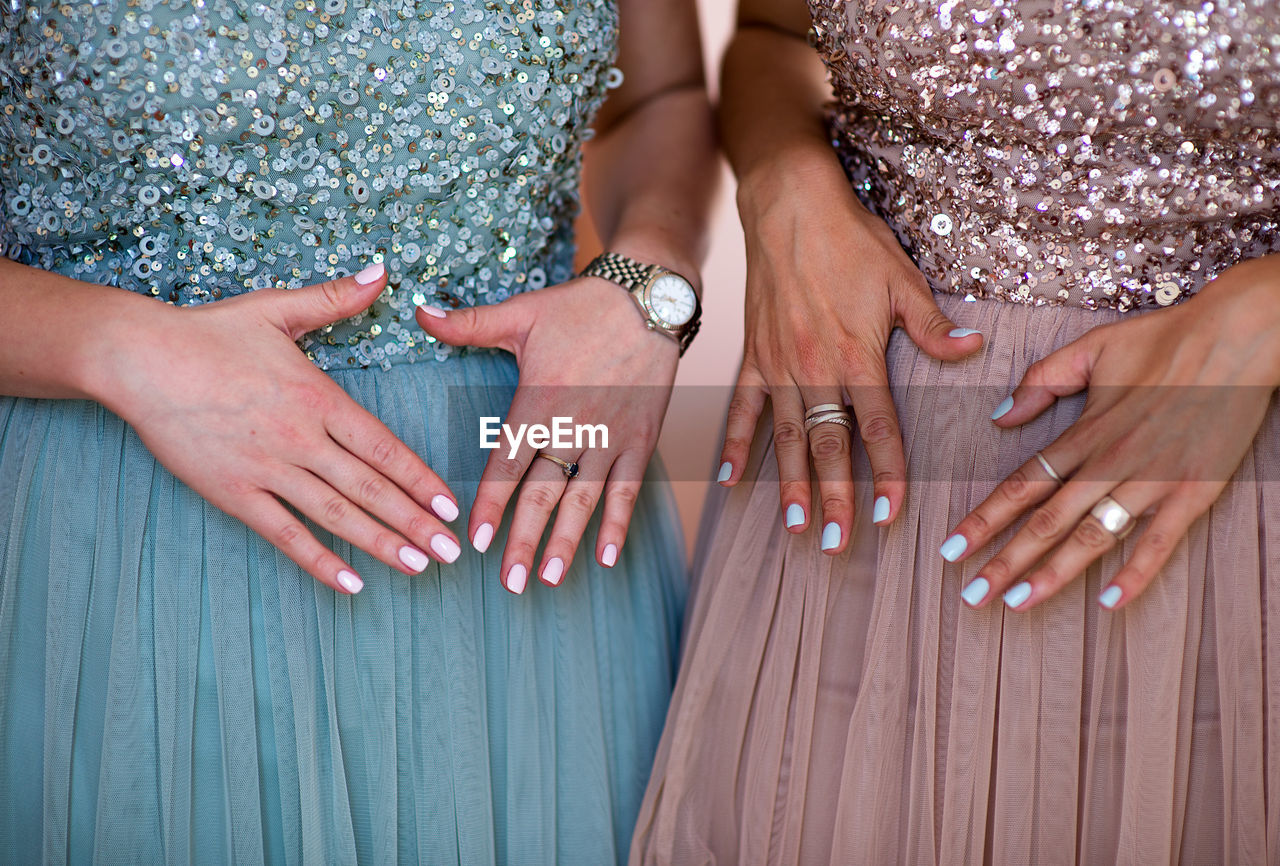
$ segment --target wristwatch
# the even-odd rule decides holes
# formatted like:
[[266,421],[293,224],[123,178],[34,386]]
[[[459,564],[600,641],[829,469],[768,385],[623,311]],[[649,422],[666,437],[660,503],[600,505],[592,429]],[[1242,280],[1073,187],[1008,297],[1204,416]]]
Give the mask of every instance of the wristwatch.
[[701,305],[696,293],[689,281],[675,272],[657,265],[645,264],[617,253],[605,252],[594,259],[582,272],[582,276],[601,277],[626,289],[640,309],[648,328],[671,338],[679,345],[681,357],[700,328]]

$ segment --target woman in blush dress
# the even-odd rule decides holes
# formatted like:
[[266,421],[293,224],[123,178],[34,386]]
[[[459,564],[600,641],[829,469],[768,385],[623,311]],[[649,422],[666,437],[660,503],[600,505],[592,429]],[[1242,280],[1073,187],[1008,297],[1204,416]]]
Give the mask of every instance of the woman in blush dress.
[[1259,863],[1280,861],[1280,616],[1270,579],[1280,577],[1280,415],[1273,400],[1280,377],[1280,60],[1276,2],[867,2],[742,0],[739,29],[725,60],[721,127],[736,173],[748,251],[746,352],[723,451],[722,490],[701,544],[682,669],[633,847],[633,862],[681,864],[1167,862]]
[[[596,232],[613,253],[696,278],[716,157],[692,1],[648,0],[397,2],[393,0],[15,0],[0,11],[0,316],[0,567],[0,862],[610,863],[624,858],[672,686],[686,579],[677,522],[660,472],[642,486],[681,347],[648,328],[632,297],[605,278],[573,276],[574,228],[584,150]],[[571,457],[583,470],[571,481],[553,460],[491,458],[480,446],[481,418],[511,414],[533,422],[564,415],[611,427],[610,447]],[[582,402],[600,390],[627,396],[606,405]],[[446,525],[468,512],[466,539]]]

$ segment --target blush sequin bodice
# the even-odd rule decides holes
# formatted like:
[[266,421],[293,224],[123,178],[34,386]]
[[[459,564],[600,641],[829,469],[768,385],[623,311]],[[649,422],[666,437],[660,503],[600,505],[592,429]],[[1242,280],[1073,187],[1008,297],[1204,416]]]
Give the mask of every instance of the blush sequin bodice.
[[809,0],[814,19],[811,38],[828,66],[837,99],[831,114],[832,136],[861,199],[891,225],[936,290],[1034,304],[1069,304],[1125,310],[1176,303],[1240,260],[1280,251],[1280,1],[1184,2],[1180,0],[1034,0],[1023,2]]
[[78,0],[0,0],[0,255],[87,281],[116,286],[178,304],[201,303],[267,286],[300,287],[381,259],[389,269],[390,288],[367,313],[305,337],[304,347],[322,368],[389,366],[394,361],[446,357],[456,349],[430,343],[413,321],[413,307],[425,301],[452,306],[489,303],[570,277],[581,148],[595,111],[615,78],[616,14],[611,0]]

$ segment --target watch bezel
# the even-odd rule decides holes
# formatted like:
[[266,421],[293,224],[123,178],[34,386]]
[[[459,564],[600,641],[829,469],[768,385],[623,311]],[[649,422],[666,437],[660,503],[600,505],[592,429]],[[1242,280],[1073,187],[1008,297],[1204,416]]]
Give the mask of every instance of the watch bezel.
[[[700,300],[696,291],[691,282],[682,275],[669,269],[657,266],[649,276],[642,288],[640,300],[649,320],[659,327],[668,332],[677,335],[698,320],[701,309]],[[665,276],[672,276],[682,281],[694,298],[694,309],[689,318],[680,324],[672,324],[658,313],[654,307],[651,298],[651,292],[657,281]]]

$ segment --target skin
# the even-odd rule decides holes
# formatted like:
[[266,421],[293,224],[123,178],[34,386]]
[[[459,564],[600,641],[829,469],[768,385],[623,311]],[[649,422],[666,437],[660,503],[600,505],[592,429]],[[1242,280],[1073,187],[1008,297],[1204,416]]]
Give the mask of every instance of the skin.
[[[613,566],[624,543],[647,464],[654,450],[675,378],[679,348],[671,339],[648,330],[634,301],[619,286],[599,278],[581,278],[497,304],[455,311],[420,310],[416,318],[426,332],[448,344],[499,347],[517,356],[521,382],[504,422],[510,425],[551,423],[552,417],[572,417],[576,423],[606,424],[610,432],[609,449],[546,450],[580,466],[580,474],[569,482],[560,468],[525,446],[510,460],[506,447],[491,452],[469,519],[469,536],[478,549],[486,549],[511,501],[515,502],[500,571],[504,587],[518,594],[534,574],[547,585],[559,585],[577,553],[591,515],[603,501],[601,526],[593,553],[600,565]],[[704,253],[706,220],[718,176],[711,112],[705,90],[695,8],[691,0],[625,0],[620,4],[621,38],[619,64],[626,78],[605,104],[587,155],[584,187],[588,210],[605,249],[672,269],[700,288],[697,264]],[[549,522],[552,529],[540,557],[537,549]]]
[[[159,461],[208,501],[246,523],[318,580],[340,592],[360,591],[360,582],[343,587],[338,574],[355,570],[320,542],[284,504],[407,575],[423,571],[428,557],[447,562],[459,556],[458,538],[443,525],[458,515],[457,499],[423,461],[309,361],[294,343],[303,334],[365,310],[385,287],[385,274],[362,286],[352,276],[293,291],[267,290],[187,309],[0,260],[0,309],[27,323],[0,346],[0,393],[22,397],[95,400],[129,422]],[[623,42],[619,64],[628,82],[613,92],[598,121],[602,131],[587,157],[587,196],[600,235],[616,251],[665,265],[695,279],[715,172],[710,110],[702,84],[694,7],[686,0],[630,0],[621,4]],[[657,384],[669,391],[676,364],[676,345],[646,330],[631,300],[617,287],[599,280],[578,280],[505,305],[501,312],[466,311],[423,324],[449,342],[508,346],[521,358],[522,378],[579,384]],[[667,399],[659,387],[643,406],[607,416],[612,430],[635,429],[617,449],[617,486],[605,503],[608,538],[621,547],[643,465],[655,440]],[[512,468],[495,468],[492,460],[471,518],[473,529],[486,520],[496,526],[515,487]],[[548,493],[520,496],[510,552],[531,561],[534,528]],[[583,530],[564,516],[557,519],[553,543],[567,565]],[[546,491],[556,486],[539,459],[524,487]],[[541,405],[526,393],[509,416],[543,414]],[[551,414],[586,418],[595,407],[556,404]],[[499,323],[508,336],[483,342],[497,335],[486,323]]]

